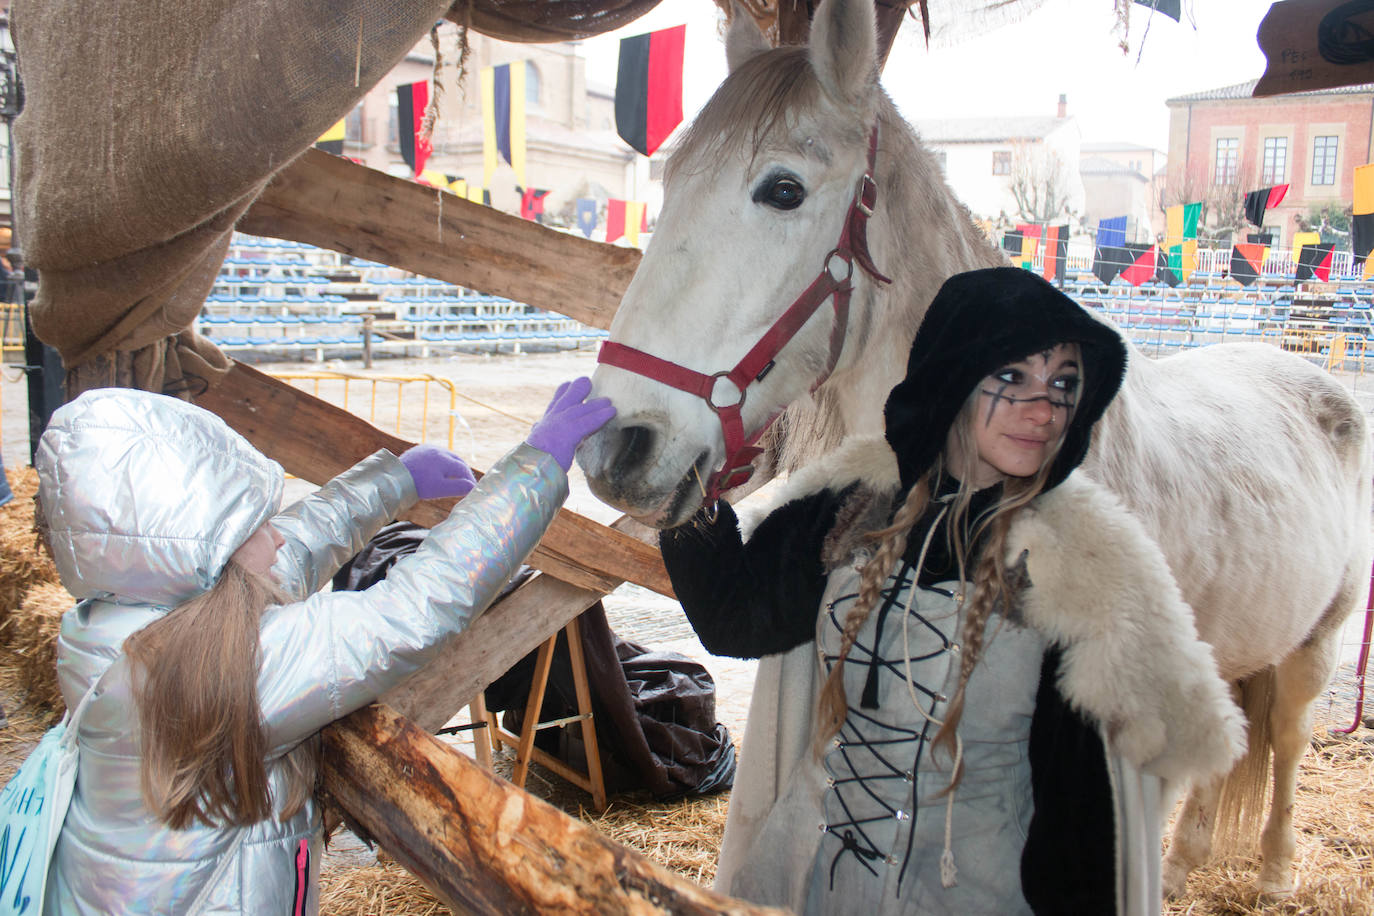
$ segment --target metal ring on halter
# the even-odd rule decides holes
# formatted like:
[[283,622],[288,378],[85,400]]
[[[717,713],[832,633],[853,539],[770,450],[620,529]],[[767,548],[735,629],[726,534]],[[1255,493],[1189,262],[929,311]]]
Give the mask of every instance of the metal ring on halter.
[[[827,254],[823,270],[831,277],[832,281],[841,284],[847,283],[851,280],[854,268],[852,257],[842,252],[837,248],[832,250]],[[845,265],[845,271],[843,276],[837,276],[831,268],[832,261],[837,258]]]
[[[710,387],[706,394],[705,399],[709,407],[718,414],[723,410],[742,407],[746,397],[746,390],[738,385],[730,376],[732,370],[726,370],[715,373],[710,376]],[[737,401],[731,404],[718,404],[713,400],[716,383],[722,379],[728,381],[732,386],[736,387],[739,397]]]

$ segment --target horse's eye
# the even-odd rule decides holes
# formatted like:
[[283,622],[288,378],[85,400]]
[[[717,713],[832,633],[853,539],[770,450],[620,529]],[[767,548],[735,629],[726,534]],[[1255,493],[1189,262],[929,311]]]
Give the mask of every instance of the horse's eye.
[[794,178],[780,175],[766,180],[757,188],[753,196],[755,201],[780,210],[793,210],[800,206],[805,198],[805,189],[801,183]]

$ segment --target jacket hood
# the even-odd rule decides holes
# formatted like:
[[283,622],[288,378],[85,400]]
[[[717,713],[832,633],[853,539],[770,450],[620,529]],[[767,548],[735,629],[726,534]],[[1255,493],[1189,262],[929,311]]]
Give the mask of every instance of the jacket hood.
[[237,548],[278,510],[284,485],[281,465],[265,457],[216,415],[176,398],[132,389],[110,388],[87,391],[55,412],[41,438],[34,463],[40,475],[39,499],[61,584],[77,599],[112,596],[171,608],[209,589]]
[[885,406],[885,437],[896,454],[903,491],[908,490],[933,464],[945,445],[948,431],[975,385],[986,376],[1009,363],[1064,342],[1076,342],[1081,349],[1083,385],[1063,443],[1054,460],[1046,488],[1057,486],[1083,459],[1090,445],[1092,428],[1119,389],[1126,368],[1127,350],[1118,332],[1097,319],[1042,278],[1022,268],[1002,267],[965,272],[948,278],[934,298],[912,344],[905,378],[892,389]]

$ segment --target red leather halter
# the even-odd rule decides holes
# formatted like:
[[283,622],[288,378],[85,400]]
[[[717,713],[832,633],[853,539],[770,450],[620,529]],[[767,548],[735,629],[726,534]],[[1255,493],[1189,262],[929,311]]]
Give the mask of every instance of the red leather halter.
[[[873,174],[878,142],[878,125],[871,130],[866,171],[860,177],[836,247],[826,255],[820,273],[732,369],[707,375],[629,346],[607,340],[602,344],[597,362],[630,371],[703,399],[717,415],[722,425],[726,454],[722,467],[711,475],[704,486],[703,504],[711,504],[724,492],[747,482],[753,472],[752,460],[764,451],[755,444],[782,411],[774,413],[755,431],[746,435],[741,415],[749,384],[761,381],[773,367],[776,356],[828,297],[832,299],[834,314],[827,366],[809,389],[813,392],[832,374],[845,342],[854,261],[879,283],[891,282],[875,267],[867,246],[866,226],[876,204],[878,190]],[[716,384],[722,380],[732,383],[739,397],[731,403],[718,403],[714,398]]]

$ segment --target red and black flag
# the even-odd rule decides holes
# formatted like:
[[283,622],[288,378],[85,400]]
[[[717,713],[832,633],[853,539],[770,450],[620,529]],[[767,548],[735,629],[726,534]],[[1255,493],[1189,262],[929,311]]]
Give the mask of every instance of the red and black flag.
[[1315,279],[1324,283],[1329,280],[1333,257],[1334,246],[1330,244],[1319,244],[1317,245],[1304,245],[1301,249],[1298,264],[1296,270],[1296,279],[1300,281]]
[[1279,205],[1289,188],[1289,184],[1285,184],[1248,192],[1245,197],[1245,211],[1247,220],[1257,226],[1262,226],[1266,209]]
[[1120,272],[1120,276],[1134,287],[1155,278],[1159,265],[1158,247],[1154,244],[1136,243],[1127,243],[1123,246],[1127,254],[1127,262]]
[[520,214],[522,218],[542,223],[542,217],[544,212],[546,196],[550,193],[549,189],[528,188],[521,191],[521,209]]
[[428,83],[424,81],[397,85],[399,146],[402,157],[415,176],[419,176],[431,152],[431,143],[426,139],[422,139],[420,135],[428,102]]
[[1054,226],[1046,226],[1043,231],[1042,242],[1044,248],[1042,274],[1047,281],[1053,282],[1057,280],[1060,287],[1064,286],[1064,279],[1069,231],[1069,224]]
[[1092,272],[1104,284],[1110,284],[1123,270],[1133,262],[1132,254],[1123,246],[1100,245],[1095,250]]
[[1361,276],[1366,277],[1370,276],[1371,268],[1369,261],[1374,253],[1374,164],[1355,167],[1352,214],[1352,251],[1356,261],[1365,260],[1365,268]]
[[1250,242],[1251,243],[1236,243],[1232,249],[1229,270],[1230,276],[1245,286],[1251,285],[1259,279],[1266,246],[1262,244]]
[[615,100],[616,131],[630,146],[645,156],[652,155],[683,119],[682,95],[685,24],[620,40]]

